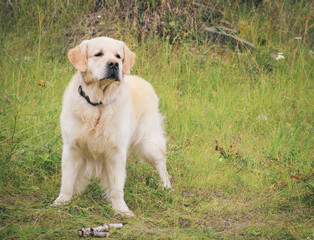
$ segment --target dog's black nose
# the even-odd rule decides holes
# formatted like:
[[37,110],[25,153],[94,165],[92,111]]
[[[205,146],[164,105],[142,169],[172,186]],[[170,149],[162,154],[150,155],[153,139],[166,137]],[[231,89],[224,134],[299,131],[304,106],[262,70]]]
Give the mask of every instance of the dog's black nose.
[[107,64],[110,69],[118,69],[119,65],[119,63],[118,62],[113,60],[109,60]]

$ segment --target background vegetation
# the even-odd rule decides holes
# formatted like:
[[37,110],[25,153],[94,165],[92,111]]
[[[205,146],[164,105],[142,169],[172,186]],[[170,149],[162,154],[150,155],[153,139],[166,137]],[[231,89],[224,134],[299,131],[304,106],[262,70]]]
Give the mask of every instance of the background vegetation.
[[[82,226],[96,226],[100,223],[125,222],[126,226],[111,235],[118,239],[313,239],[313,65],[313,4],[309,1],[272,1],[268,0],[244,1],[229,0],[221,1],[158,1],[118,1],[21,0],[7,0],[0,2],[0,70],[0,239],[78,239],[77,230]],[[110,205],[103,200],[97,181],[93,182],[83,194],[74,198],[69,205],[59,208],[48,206],[58,195],[61,176],[61,139],[59,121],[63,91],[74,72],[66,56],[67,50],[84,40],[98,36],[110,36],[125,41],[138,56],[132,72],[146,79],[153,84],[160,98],[168,139],[168,167],[174,191],[168,192],[160,188],[156,174],[151,168],[132,159],[128,160],[128,176],[125,190],[126,202],[136,215],[134,219],[124,219],[115,215]],[[258,48],[251,52],[208,37],[203,29],[208,26],[226,27],[234,34],[255,44]]]

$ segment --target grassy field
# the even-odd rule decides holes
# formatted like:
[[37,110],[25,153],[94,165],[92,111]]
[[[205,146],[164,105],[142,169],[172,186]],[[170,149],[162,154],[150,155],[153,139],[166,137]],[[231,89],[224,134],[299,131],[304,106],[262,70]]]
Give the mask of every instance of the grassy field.
[[[77,230],[82,226],[97,226],[101,223],[125,222],[124,228],[112,232],[111,238],[116,239],[314,239],[313,202],[314,177],[313,168],[313,68],[314,64],[313,47],[313,5],[308,1],[261,1],[257,6],[233,1],[222,1],[219,6],[199,1],[186,1],[183,10],[178,9],[182,1],[176,1],[177,10],[167,12],[163,1],[147,1],[151,4],[144,9],[142,2],[136,2],[133,11],[140,14],[119,16],[119,7],[124,7],[120,0],[111,5],[98,6],[93,0],[88,3],[57,0],[48,1],[3,1],[0,5],[1,28],[0,45],[0,167],[0,239],[79,239]],[[124,40],[137,55],[136,63],[131,73],[139,75],[153,84],[159,96],[168,139],[168,167],[173,187],[171,192],[163,190],[159,185],[157,174],[148,166],[142,164],[135,159],[130,159],[127,169],[128,175],[125,190],[125,201],[137,217],[128,219],[115,215],[110,205],[104,201],[97,181],[93,181],[84,193],[74,197],[70,204],[59,208],[50,206],[60,190],[62,140],[60,132],[59,117],[63,92],[74,71],[66,56],[67,50],[84,40],[101,34]],[[238,35],[258,46],[254,52],[234,50],[225,44],[202,41],[202,37],[192,30],[211,25],[226,25],[238,30]],[[163,27],[161,31],[156,25],[149,30],[148,13],[159,14]],[[282,53],[283,58],[276,60],[278,53]],[[190,16],[184,11],[191,11]]]

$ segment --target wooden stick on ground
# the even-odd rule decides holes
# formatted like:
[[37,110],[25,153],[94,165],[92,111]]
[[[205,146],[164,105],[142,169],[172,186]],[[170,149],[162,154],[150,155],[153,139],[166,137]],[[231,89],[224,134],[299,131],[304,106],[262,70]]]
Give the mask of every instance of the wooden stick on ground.
[[89,236],[98,237],[109,237],[110,235],[108,231],[113,227],[114,228],[119,229],[123,227],[123,224],[121,223],[114,223],[116,224],[112,224],[100,225],[99,227],[93,228],[86,228],[84,225],[79,231],[79,235],[83,237]]

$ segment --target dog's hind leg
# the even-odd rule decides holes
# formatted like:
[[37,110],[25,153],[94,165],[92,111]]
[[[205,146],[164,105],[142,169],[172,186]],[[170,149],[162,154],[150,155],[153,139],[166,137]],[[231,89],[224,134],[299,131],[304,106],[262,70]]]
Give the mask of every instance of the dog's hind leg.
[[134,146],[133,147],[133,153],[137,156],[150,164],[157,172],[161,181],[162,181],[164,187],[169,188],[171,188],[171,184],[169,179],[169,175],[166,166],[166,146],[165,139],[162,137],[157,137],[159,136],[153,137],[152,136],[148,138],[143,138],[139,143]]

